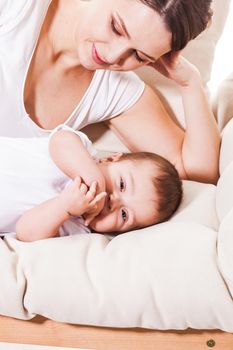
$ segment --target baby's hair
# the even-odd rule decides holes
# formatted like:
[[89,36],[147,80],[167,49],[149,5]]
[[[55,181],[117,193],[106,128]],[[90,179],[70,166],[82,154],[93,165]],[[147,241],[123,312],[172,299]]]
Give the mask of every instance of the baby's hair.
[[164,158],[156,154],[149,152],[135,152],[133,153],[124,153],[120,159],[120,161],[126,160],[143,162],[148,162],[154,166],[155,171],[151,175],[151,180],[155,190],[156,199],[155,202],[155,210],[154,214],[156,219],[154,223],[162,222],[168,220],[174,213],[177,209],[181,202],[183,194],[182,181],[180,180],[179,175],[174,165]]

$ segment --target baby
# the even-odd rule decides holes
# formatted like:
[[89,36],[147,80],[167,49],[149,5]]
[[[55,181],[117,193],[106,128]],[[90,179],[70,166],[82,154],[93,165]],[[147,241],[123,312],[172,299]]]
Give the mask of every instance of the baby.
[[9,232],[16,231],[17,238],[23,241],[30,241],[62,235],[66,235],[93,231],[103,233],[107,232],[120,233],[134,229],[151,225],[168,219],[178,207],[182,197],[182,185],[174,166],[158,155],[142,152],[125,154],[117,153],[97,161],[93,158],[94,152],[91,143],[84,134],[63,126],[56,129],[49,138],[17,139],[0,137],[0,151],[1,167],[0,178],[2,210],[0,210],[0,232]]

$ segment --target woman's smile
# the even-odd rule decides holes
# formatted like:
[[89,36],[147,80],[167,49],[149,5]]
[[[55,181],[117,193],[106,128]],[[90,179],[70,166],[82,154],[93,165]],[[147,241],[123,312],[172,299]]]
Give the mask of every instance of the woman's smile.
[[103,65],[106,64],[104,65],[108,64],[103,60],[101,59],[98,53],[94,44],[93,43],[92,50],[92,57],[95,63],[100,64],[98,65]]

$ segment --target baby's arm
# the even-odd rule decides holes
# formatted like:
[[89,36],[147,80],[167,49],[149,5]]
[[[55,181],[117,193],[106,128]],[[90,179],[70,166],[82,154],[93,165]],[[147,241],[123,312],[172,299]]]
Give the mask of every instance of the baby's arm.
[[[105,191],[105,181],[103,176],[98,166],[84,145],[82,141],[79,136],[75,133],[71,131],[63,130],[59,130],[51,136],[49,145],[49,149],[51,157],[56,165],[69,177],[73,179],[79,175],[88,187],[93,181],[97,181],[97,194]],[[88,224],[95,216],[99,214],[102,209],[104,205],[104,197],[102,200],[98,202],[98,206],[93,211],[86,219]]]
[[50,155],[54,162],[66,175],[72,179],[76,178],[77,176],[81,177],[88,187],[93,181],[97,181],[97,192],[103,192],[105,189],[105,183],[104,178],[98,166],[84,145],[82,141],[79,136],[75,133],[71,131],[65,130],[59,130],[51,136],[49,146]]
[[93,182],[89,188],[82,182],[80,177],[77,177],[64,191],[57,196],[44,202],[25,212],[18,221],[16,225],[16,234],[18,239],[22,241],[28,242],[57,236],[60,226],[72,216],[80,216],[96,207],[105,194],[103,193],[96,195],[96,189],[97,183]]

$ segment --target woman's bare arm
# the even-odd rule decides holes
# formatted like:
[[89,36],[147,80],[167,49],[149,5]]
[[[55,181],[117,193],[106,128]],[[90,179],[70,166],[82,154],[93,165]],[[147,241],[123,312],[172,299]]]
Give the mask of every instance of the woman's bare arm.
[[127,112],[119,116],[108,121],[109,126],[111,127],[131,151],[141,150],[150,151],[161,155],[173,163],[176,167],[182,179],[187,179],[205,182],[216,183],[218,176],[218,169],[220,138],[219,132],[214,118],[209,106],[197,69],[183,58],[179,56],[179,62],[171,63],[163,59],[162,66],[166,75],[178,83],[181,93],[186,121],[186,130],[184,131],[176,125],[170,117],[156,94],[147,86],[144,93],[138,102]]

